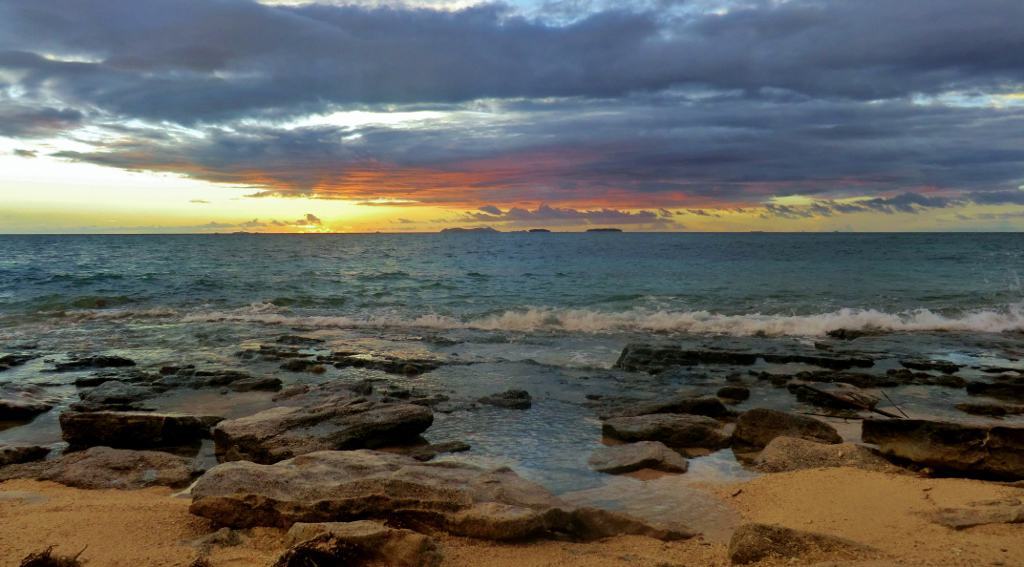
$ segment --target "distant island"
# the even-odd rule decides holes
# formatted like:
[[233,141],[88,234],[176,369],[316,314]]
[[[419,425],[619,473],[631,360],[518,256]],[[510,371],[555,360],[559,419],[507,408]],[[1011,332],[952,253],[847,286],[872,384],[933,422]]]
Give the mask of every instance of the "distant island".
[[453,227],[451,228],[446,228],[439,231],[442,233],[498,233],[499,231],[491,227],[477,227],[471,228]]
[[616,233],[623,232],[621,228],[593,228],[585,230],[588,232],[614,232]]
[[540,228],[535,228],[527,230],[530,233],[548,233],[552,232],[548,229]]

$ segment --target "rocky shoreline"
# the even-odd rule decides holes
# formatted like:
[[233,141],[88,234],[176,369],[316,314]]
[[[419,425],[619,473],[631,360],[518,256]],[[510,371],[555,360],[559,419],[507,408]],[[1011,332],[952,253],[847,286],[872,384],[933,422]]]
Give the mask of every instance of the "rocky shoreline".
[[[438,419],[455,419],[467,412],[532,412],[539,392],[514,388],[482,394],[403,386],[441,368],[473,366],[476,362],[453,355],[430,357],[373,351],[333,350],[316,336],[285,335],[237,352],[233,367],[169,362],[148,365],[115,353],[56,357],[26,349],[0,357],[0,372],[40,363],[40,376],[73,374],[74,399],[66,404],[43,382],[0,382],[0,421],[8,428],[30,423],[38,416],[57,412],[63,444],[0,444],[0,482],[48,481],[83,490],[187,489],[190,514],[229,534],[276,529],[287,543],[273,565],[307,565],[317,561],[429,566],[448,562],[439,540],[459,538],[497,542],[551,541],[584,542],[639,536],[669,542],[704,538],[684,522],[571,503],[509,468],[472,463],[473,445],[457,438],[434,444],[425,439]],[[607,378],[593,377],[592,382],[689,385],[653,398],[632,398],[629,386],[588,394],[582,405],[600,425],[604,443],[583,466],[606,475],[687,475],[691,460],[726,452],[752,474],[791,474],[826,467],[899,477],[956,477],[1003,488],[1024,481],[1024,424],[1004,419],[1024,413],[1024,371],[1015,367],[967,366],[947,359],[907,358],[880,364],[878,355],[828,345],[761,351],[745,348],[700,348],[670,343],[626,344]],[[868,545],[815,532],[749,521],[734,527],[727,555],[733,564],[824,556],[853,559],[878,556]],[[1010,499],[935,512],[931,520],[953,530],[983,525],[1012,526],[1024,521],[1024,504]],[[259,410],[231,416],[161,410],[162,400],[189,393],[258,397]],[[963,419],[909,416],[886,392],[904,386],[958,392],[952,407]],[[369,371],[376,379],[344,379],[330,376],[328,369]],[[199,565],[216,557],[216,537],[193,560]],[[847,344],[862,337],[837,332],[831,339]],[[783,400],[763,408],[759,400]]]

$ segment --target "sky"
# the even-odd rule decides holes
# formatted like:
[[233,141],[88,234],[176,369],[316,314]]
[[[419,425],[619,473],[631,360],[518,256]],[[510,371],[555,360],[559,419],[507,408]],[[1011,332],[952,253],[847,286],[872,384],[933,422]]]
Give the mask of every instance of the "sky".
[[1024,2],[1017,0],[569,0],[487,1],[0,0],[0,233],[357,232],[432,232],[451,227],[491,226],[500,230],[618,228],[631,231],[965,231],[1024,230]]

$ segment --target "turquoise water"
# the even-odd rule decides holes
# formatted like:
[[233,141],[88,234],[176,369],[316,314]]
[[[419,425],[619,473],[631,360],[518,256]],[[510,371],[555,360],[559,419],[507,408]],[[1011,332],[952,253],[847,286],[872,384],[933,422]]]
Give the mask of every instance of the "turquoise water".
[[788,335],[819,335],[832,328],[873,327],[896,330],[1001,331],[1019,329],[1024,323],[1020,274],[1024,273],[1024,236],[1016,234],[542,234],[132,236],[2,236],[0,240],[0,321],[9,326],[62,314],[63,319],[113,318],[200,321],[211,319],[337,327],[412,327],[586,333],[640,331]]

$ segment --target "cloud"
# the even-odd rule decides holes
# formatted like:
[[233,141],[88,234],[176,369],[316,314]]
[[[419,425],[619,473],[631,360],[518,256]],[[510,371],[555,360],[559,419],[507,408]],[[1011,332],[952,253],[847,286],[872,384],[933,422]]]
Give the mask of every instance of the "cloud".
[[16,156],[26,158],[36,158],[39,153],[33,150],[19,149],[15,149],[12,153]]
[[579,210],[568,208],[559,208],[543,204],[533,210],[524,208],[514,207],[504,211],[494,205],[486,205],[479,208],[479,212],[465,212],[460,220],[465,221],[479,221],[508,223],[518,225],[605,225],[612,224],[643,225],[665,228],[672,227],[680,229],[680,225],[674,223],[658,212],[646,210],[634,211],[625,211],[607,208],[590,210]]
[[210,204],[210,201],[201,199],[191,199],[188,203],[195,204]]

